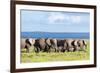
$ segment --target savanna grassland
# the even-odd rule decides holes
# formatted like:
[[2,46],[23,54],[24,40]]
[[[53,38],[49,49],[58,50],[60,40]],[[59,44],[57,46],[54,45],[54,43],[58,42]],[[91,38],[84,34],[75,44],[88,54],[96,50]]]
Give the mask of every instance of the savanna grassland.
[[67,51],[63,53],[61,52],[56,53],[54,52],[46,53],[48,52],[42,52],[36,53],[32,50],[34,50],[31,46],[30,51],[29,53],[26,53],[26,49],[22,48],[24,49],[21,49],[21,63],[27,63],[38,62],[42,62],[55,61],[68,61],[81,60],[89,60],[89,55],[90,57],[89,51],[90,53],[90,49],[89,40],[87,43],[87,47],[85,51],[80,50],[80,51],[71,52],[67,52]]

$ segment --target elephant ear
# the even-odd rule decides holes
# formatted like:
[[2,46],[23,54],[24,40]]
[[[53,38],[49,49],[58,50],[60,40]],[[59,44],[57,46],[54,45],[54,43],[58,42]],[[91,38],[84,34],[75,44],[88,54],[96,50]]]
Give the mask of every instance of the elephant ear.
[[83,40],[83,43],[86,47],[87,44],[85,40]]
[[77,43],[78,44],[79,48],[80,46],[79,39]]
[[33,46],[35,42],[35,39],[31,38],[30,37],[29,41]]
[[30,45],[31,47],[31,44],[28,38],[27,40],[26,38],[25,43]]
[[75,46],[75,41],[74,39],[71,43],[72,46]]

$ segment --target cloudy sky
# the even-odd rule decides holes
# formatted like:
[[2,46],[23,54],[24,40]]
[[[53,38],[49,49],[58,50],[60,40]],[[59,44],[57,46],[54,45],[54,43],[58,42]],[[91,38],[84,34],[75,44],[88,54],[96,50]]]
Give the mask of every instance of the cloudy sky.
[[30,32],[37,31],[52,32],[89,32],[90,28],[89,29],[90,19],[90,14],[88,13],[84,13],[80,12],[82,13],[76,12],[62,12],[58,11],[60,12],[48,11],[36,11],[32,10],[34,11],[30,10],[21,10],[21,31],[24,32]]

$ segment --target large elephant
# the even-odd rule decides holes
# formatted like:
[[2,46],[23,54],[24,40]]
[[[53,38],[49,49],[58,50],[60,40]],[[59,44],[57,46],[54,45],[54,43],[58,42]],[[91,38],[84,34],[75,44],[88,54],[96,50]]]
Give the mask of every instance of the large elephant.
[[52,47],[51,38],[46,38],[45,43],[46,41],[46,46],[47,52],[51,52],[51,49],[54,49]]
[[78,44],[78,39],[74,39],[72,42],[72,47],[73,45],[74,49],[73,51],[79,51],[80,50],[80,46]]
[[55,50],[56,53],[58,51],[57,44],[57,39],[53,38],[50,40],[51,44],[51,48]]
[[26,43],[25,42],[26,39],[24,38],[22,39],[21,40],[21,49],[25,48]]
[[58,51],[61,52],[65,52],[68,46],[67,47],[67,43],[66,40],[58,39],[57,42]]
[[27,53],[28,51],[29,53],[29,47],[31,46],[31,42],[30,44],[29,39],[23,38],[25,39],[21,39],[21,49],[24,49],[25,47]]
[[84,50],[85,50],[87,46],[87,42],[84,40],[78,40],[78,44],[81,49]]
[[46,43],[46,39],[44,38],[38,38],[40,39],[36,39],[35,42],[34,47],[36,48],[35,52],[38,53],[41,51],[46,52],[48,52],[47,44]]
[[26,52],[28,52],[28,45],[26,43],[26,38],[22,38],[24,39],[21,39],[21,49],[26,49]]
[[21,48],[25,48],[27,53],[28,51],[29,53],[29,49],[31,46],[35,47],[33,46],[35,42],[35,39],[31,38],[26,39],[26,38],[23,39],[21,39]]
[[74,51],[75,49],[74,44],[74,40],[72,39],[66,39],[67,46],[66,50],[69,51]]

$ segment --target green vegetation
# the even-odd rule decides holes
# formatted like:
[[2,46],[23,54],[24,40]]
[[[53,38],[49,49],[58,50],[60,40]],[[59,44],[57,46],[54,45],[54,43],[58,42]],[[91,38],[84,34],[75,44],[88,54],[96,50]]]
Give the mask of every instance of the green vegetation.
[[87,49],[84,51],[80,51],[70,52],[60,53],[62,52],[57,53],[53,52],[49,53],[43,52],[37,53],[33,52],[33,49],[30,50],[30,53],[25,53],[26,50],[24,49],[20,50],[22,51],[21,56],[21,63],[25,63],[38,62],[42,62],[55,61],[67,61],[80,60],[89,60],[89,52],[90,46],[89,48],[89,44],[88,42]]

